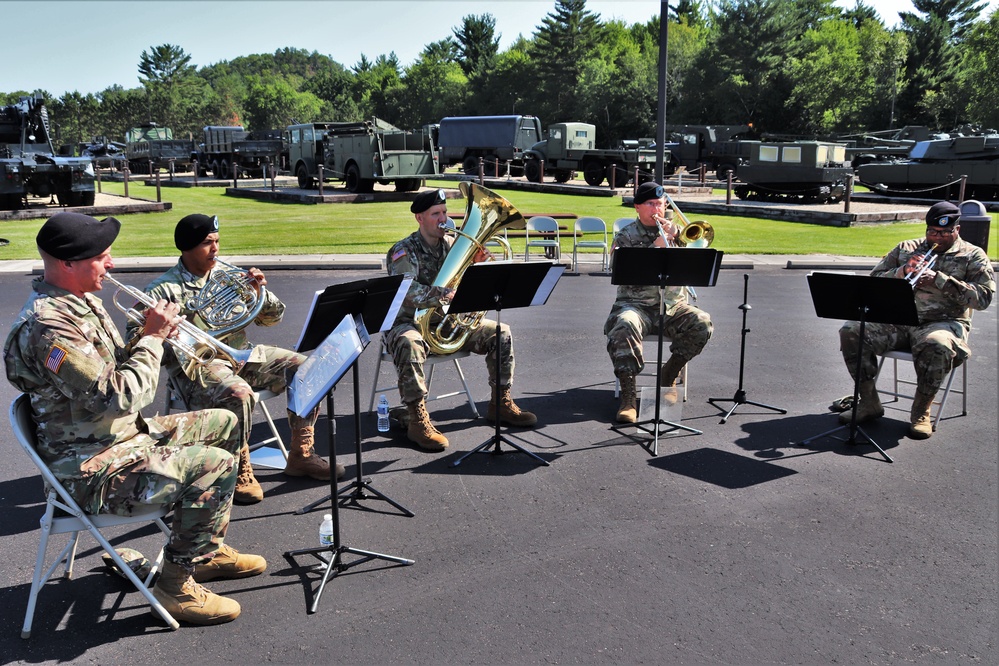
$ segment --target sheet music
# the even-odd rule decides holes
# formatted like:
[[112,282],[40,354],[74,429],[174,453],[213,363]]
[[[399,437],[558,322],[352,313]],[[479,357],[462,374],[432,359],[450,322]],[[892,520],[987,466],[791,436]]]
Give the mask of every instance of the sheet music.
[[371,340],[362,322],[357,322],[348,313],[340,323],[300,366],[288,388],[288,409],[301,417],[305,417],[333,387]]

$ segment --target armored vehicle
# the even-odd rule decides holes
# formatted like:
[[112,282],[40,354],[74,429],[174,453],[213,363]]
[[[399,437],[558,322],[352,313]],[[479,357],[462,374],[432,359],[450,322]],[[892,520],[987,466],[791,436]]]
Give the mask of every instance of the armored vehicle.
[[845,193],[847,177],[854,173],[843,144],[814,141],[793,142],[751,142],[748,164],[738,166],[735,174],[741,182],[733,188],[737,196],[744,200],[777,201],[808,203],[835,203],[841,199]]
[[516,176],[523,175],[524,159],[525,152],[542,140],[541,120],[533,116],[510,115],[504,116],[445,117],[439,122],[437,143],[441,170],[456,164],[461,164],[464,173],[471,175],[478,174],[479,158],[483,160],[485,175],[489,176],[510,174]]
[[203,128],[203,139],[192,159],[197,159],[200,175],[207,175],[209,169],[216,178],[225,179],[232,177],[234,168],[239,167],[240,175],[246,177],[263,175],[263,167],[267,164],[280,164],[284,148],[280,130],[266,130],[248,133],[242,126],[208,126]]
[[130,170],[134,173],[149,173],[153,170],[166,169],[173,171],[186,171],[190,167],[195,148],[193,140],[174,139],[171,128],[159,127],[155,122],[148,122],[128,130],[126,138],[126,156]]
[[708,170],[714,171],[718,180],[725,180],[729,173],[734,173],[739,165],[748,162],[751,144],[744,139],[751,129],[748,125],[667,125],[667,130],[671,136],[671,142],[666,145],[670,152],[669,173],[674,172],[680,165],[692,171],[702,164],[707,164]]
[[48,115],[42,97],[21,97],[18,103],[0,108],[0,209],[14,210],[23,207],[28,195],[44,197],[55,195],[63,206],[93,206],[95,199],[94,170],[90,158],[57,155],[52,142]]
[[319,165],[323,166],[323,180],[340,179],[351,193],[371,193],[376,182],[385,185],[393,182],[397,191],[405,192],[419,190],[422,180],[439,174],[436,148],[429,134],[423,130],[412,132],[403,130],[375,117],[372,121],[348,122],[317,122],[290,126],[286,129],[290,167],[297,177],[300,188],[307,189],[314,187],[319,177]]
[[571,179],[577,170],[582,170],[587,185],[598,186],[606,179],[610,180],[610,170],[614,168],[614,183],[616,187],[624,187],[633,176],[635,168],[647,174],[653,173],[656,161],[656,153],[654,149],[626,146],[620,148],[596,149],[596,129],[594,125],[583,123],[555,123],[549,127],[546,139],[534,145],[525,153],[524,174],[530,182],[542,182],[542,162],[544,162],[544,174],[552,176],[560,184]]
[[910,151],[907,158],[895,162],[871,163],[858,167],[858,180],[878,193],[896,196],[908,196],[939,199],[954,198],[958,193],[962,177],[966,177],[965,197],[980,200],[996,200],[999,196],[999,134],[992,133],[917,142]]
[[93,137],[89,143],[81,143],[78,147],[80,155],[88,158],[98,167],[109,167],[113,169],[120,169],[125,161],[125,144],[111,141],[105,136]]

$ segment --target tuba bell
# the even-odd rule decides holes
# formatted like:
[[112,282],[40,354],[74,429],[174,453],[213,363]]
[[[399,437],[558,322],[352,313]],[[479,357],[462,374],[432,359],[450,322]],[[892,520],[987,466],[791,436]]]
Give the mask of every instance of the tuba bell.
[[[485,244],[491,240],[499,240],[509,258],[509,246],[502,237],[497,237],[503,230],[511,228],[524,228],[525,220],[522,214],[504,198],[475,183],[461,182],[458,187],[466,199],[466,209],[463,224],[455,232],[458,237],[452,245],[436,278],[431,286],[451,290],[457,289],[463,275],[480,250],[485,250]],[[419,308],[414,315],[415,324],[432,353],[442,355],[451,354],[460,350],[486,313],[482,312],[446,315],[440,307]]]

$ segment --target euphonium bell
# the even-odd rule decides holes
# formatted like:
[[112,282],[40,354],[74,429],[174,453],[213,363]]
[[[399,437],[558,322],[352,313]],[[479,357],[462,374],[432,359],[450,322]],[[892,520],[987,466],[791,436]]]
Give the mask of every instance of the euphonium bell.
[[[456,290],[464,273],[473,262],[474,258],[487,242],[507,228],[523,228],[525,220],[515,207],[502,197],[476,183],[460,182],[459,189],[466,198],[465,218],[460,228],[455,231],[458,237],[451,247],[432,286],[448,290]],[[414,315],[415,324],[432,353],[443,355],[451,354],[460,350],[486,313],[482,312],[446,315],[441,307],[419,308]]]
[[672,208],[683,224],[675,240],[676,245],[680,247],[699,248],[709,247],[715,237],[712,225],[705,221],[690,222],[668,194],[665,195],[668,205]]

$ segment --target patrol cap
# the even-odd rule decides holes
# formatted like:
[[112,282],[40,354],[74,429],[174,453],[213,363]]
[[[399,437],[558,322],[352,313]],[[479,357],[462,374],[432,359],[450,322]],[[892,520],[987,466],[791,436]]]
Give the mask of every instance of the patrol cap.
[[411,205],[410,209],[412,213],[417,214],[421,213],[436,205],[444,204],[446,201],[446,196],[443,189],[436,189],[419,193],[414,199]]
[[91,258],[99,255],[110,247],[120,231],[120,223],[115,217],[108,217],[102,220],[83,214],[74,212],[60,212],[50,217],[41,227],[36,237],[36,243],[41,250],[54,258],[65,261],[76,261]]
[[652,181],[648,181],[638,186],[633,200],[634,204],[641,204],[654,199],[660,199],[664,196],[665,192],[662,186]]
[[209,234],[219,231],[218,217],[199,214],[191,214],[181,219],[175,229],[175,245],[181,252],[190,250],[199,245]]
[[947,202],[939,202],[930,208],[925,217],[927,226],[939,228],[947,228],[957,224],[960,216],[960,209],[954,204]]

